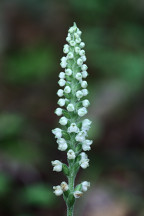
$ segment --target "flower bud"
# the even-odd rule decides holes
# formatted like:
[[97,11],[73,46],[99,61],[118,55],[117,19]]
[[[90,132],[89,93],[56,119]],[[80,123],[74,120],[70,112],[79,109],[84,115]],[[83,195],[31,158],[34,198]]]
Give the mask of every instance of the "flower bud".
[[75,109],[73,104],[68,104],[67,109],[69,112],[73,112]]
[[58,100],[58,105],[62,107],[63,106],[65,105],[65,99],[62,98]]
[[59,121],[60,124],[62,125],[66,125],[68,123],[68,119],[65,117],[61,117]]
[[57,95],[60,97],[64,96],[63,95],[63,91],[64,90],[60,89],[57,91]]
[[58,83],[62,88],[66,83],[66,81],[64,79],[60,79],[58,82]]
[[78,111],[78,115],[82,117],[83,116],[86,114],[87,114],[87,109],[84,107],[80,108]]

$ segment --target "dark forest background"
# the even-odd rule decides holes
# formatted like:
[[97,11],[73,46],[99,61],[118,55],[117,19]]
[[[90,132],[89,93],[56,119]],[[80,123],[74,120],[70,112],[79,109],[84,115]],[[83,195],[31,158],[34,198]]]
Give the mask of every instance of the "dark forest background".
[[52,172],[51,160],[58,159],[65,159],[65,155],[57,150],[57,145],[51,130],[57,126],[58,119],[54,113],[57,103],[58,75],[61,70],[60,65],[60,59],[63,55],[62,51],[68,29],[75,21],[83,33],[82,38],[86,45],[86,51],[89,76],[88,79],[91,105],[89,109],[88,118],[93,119],[93,125],[90,131],[90,138],[94,140],[93,149],[89,153],[91,163],[89,169],[80,171],[77,179],[78,183],[83,180],[91,181],[91,189],[77,202],[75,215],[84,216],[144,216],[144,210],[144,0],[70,0],[66,1],[50,0],[0,0],[0,7],[0,216],[65,216],[65,205],[61,198],[53,196],[52,186],[60,183],[64,178],[62,174]]

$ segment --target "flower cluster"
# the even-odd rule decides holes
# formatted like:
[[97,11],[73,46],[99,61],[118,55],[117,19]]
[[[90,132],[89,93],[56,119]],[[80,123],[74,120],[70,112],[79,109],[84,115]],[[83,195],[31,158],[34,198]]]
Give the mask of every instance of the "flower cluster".
[[61,126],[61,128],[56,128],[52,130],[52,132],[57,140],[58,148],[61,151],[66,151],[67,153],[68,166],[60,161],[58,160],[52,161],[53,171],[59,172],[62,171],[67,175],[68,179],[68,184],[65,182],[63,182],[59,185],[54,187],[54,193],[58,196],[64,194],[64,199],[68,201],[72,197],[77,198],[81,197],[84,191],[86,191],[90,184],[89,182],[85,181],[79,185],[74,188],[74,180],[78,171],[80,167],[86,169],[89,165],[89,160],[87,155],[84,151],[89,151],[91,148],[92,140],[87,139],[88,135],[87,133],[91,125],[91,121],[88,119],[80,119],[87,114],[87,109],[90,104],[89,100],[85,98],[88,94],[87,85],[88,87],[87,80],[83,80],[88,76],[87,70],[88,68],[85,63],[86,59],[84,47],[85,47],[85,43],[81,41],[81,36],[82,32],[78,28],[74,22],[74,25],[69,29],[67,39],[66,37],[67,44],[64,45],[63,51],[66,56],[62,57],[60,65],[64,69],[59,75],[59,79],[58,83],[61,88],[56,92],[59,98],[58,103],[59,107],[55,111],[56,115],[60,116],[59,123]]

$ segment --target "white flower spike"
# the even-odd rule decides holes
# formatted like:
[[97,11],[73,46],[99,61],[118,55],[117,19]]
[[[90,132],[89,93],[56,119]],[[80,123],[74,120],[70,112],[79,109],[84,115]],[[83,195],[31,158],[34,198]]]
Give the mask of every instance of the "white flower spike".
[[84,47],[85,47],[85,43],[81,41],[81,36],[82,32],[78,28],[75,23],[69,30],[66,39],[67,43],[64,45],[63,50],[65,56],[61,58],[61,62],[60,64],[64,71],[59,73],[59,79],[58,83],[60,88],[57,92],[58,97],[60,97],[58,100],[58,104],[60,107],[55,110],[56,115],[60,117],[59,122],[62,128],[55,128],[52,132],[57,140],[58,150],[62,151],[66,151],[67,157],[67,165],[63,163],[58,160],[52,161],[53,171],[60,172],[62,171],[66,175],[68,179],[68,183],[64,182],[57,186],[53,187],[55,195],[59,196],[63,194],[63,197],[66,202],[67,206],[67,216],[73,216],[73,210],[75,199],[80,198],[83,194],[90,187],[90,183],[86,181],[75,187],[75,178],[77,173],[80,168],[86,169],[89,165],[89,160],[87,155],[84,151],[89,151],[91,148],[92,141],[86,138],[92,122],[88,119],[80,119],[88,113],[87,109],[90,104],[89,100],[85,97],[88,95],[88,84],[86,80],[84,80],[88,75],[87,69],[89,69],[85,63],[86,59]]

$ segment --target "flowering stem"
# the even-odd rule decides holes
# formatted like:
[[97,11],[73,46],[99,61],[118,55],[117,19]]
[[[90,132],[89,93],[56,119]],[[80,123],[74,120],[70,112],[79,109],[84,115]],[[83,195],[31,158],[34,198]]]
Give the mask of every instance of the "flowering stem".
[[66,151],[67,157],[67,165],[58,160],[52,161],[53,171],[59,172],[62,171],[66,175],[68,179],[68,183],[63,182],[59,185],[53,187],[55,195],[58,196],[63,195],[64,200],[67,206],[67,216],[73,216],[75,200],[81,197],[86,190],[91,186],[89,182],[85,181],[75,186],[75,181],[76,175],[80,167],[86,169],[89,165],[89,160],[87,154],[83,151],[89,151],[91,148],[92,140],[87,139],[88,134],[87,133],[90,128],[91,122],[89,119],[80,119],[87,114],[87,109],[90,104],[89,100],[85,99],[88,94],[87,85],[88,87],[87,80],[84,80],[88,75],[87,71],[88,67],[84,63],[86,60],[85,51],[84,49],[85,43],[81,41],[81,35],[82,33],[76,25],[75,23],[69,30],[66,40],[69,43],[64,45],[63,51],[66,56],[62,57],[60,65],[64,70],[64,72],[60,72],[59,76],[60,80],[59,79],[58,83],[61,88],[58,90],[57,95],[61,98],[57,101],[59,106],[55,112],[60,117],[59,122],[62,128],[56,128],[52,130],[54,135],[57,140],[58,150],[62,151]]

